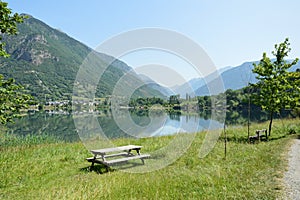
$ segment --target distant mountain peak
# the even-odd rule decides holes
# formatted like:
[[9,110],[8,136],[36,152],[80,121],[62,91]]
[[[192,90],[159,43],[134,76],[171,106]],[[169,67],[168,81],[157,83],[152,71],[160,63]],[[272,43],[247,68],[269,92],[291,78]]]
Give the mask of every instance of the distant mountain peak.
[[33,16],[25,13],[21,13],[20,16],[25,17],[27,17],[27,20],[29,18],[33,18]]
[[[211,74],[203,78],[193,79],[186,83],[180,86],[176,87],[175,92],[183,96],[187,93],[191,95],[191,96],[195,95],[197,96],[212,95],[209,90],[208,86],[213,87],[216,85],[216,79],[219,75],[223,82],[224,86],[224,90],[231,89],[235,90],[240,89],[247,86],[249,83],[253,83],[257,82],[255,75],[252,71],[253,67],[253,63],[259,63],[259,61],[249,61],[235,67],[227,67]],[[294,71],[298,68],[300,68],[300,63],[299,63],[291,68],[291,70]],[[274,61],[274,59],[271,60]]]

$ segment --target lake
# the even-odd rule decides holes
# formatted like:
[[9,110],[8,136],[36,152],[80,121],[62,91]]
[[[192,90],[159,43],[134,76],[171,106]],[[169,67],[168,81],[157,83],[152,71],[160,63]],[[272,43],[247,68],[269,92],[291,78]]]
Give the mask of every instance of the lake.
[[68,142],[81,140],[88,135],[88,137],[100,135],[108,138],[133,137],[137,138],[162,136],[180,133],[193,133],[204,130],[219,129],[223,127],[223,124],[215,120],[202,118],[197,114],[187,114],[183,115],[178,113],[166,113],[163,111],[153,111],[149,112],[141,111],[130,112],[127,110],[118,110],[116,114],[109,111],[101,111],[97,113],[76,113],[72,114],[65,112],[33,112],[19,119],[16,119],[14,124],[8,124],[8,132],[13,134],[20,135],[36,134],[41,135],[49,135]]

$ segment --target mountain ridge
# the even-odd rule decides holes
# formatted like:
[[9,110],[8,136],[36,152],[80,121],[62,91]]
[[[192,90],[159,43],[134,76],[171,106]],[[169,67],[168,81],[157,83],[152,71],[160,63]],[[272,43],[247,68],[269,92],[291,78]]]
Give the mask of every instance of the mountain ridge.
[[[259,64],[259,61],[247,61],[238,66],[234,67],[230,67],[230,68],[220,73],[220,77],[222,78],[224,86],[224,90],[230,89],[235,90],[240,89],[247,86],[250,83],[256,83],[257,81],[255,77],[255,75],[252,71],[253,67],[254,69],[253,63]],[[211,95],[211,94],[208,89],[208,85],[202,85],[197,88],[194,92],[196,96],[200,96]],[[300,68],[300,62],[297,63],[297,64],[291,67],[289,71],[296,71],[296,69]],[[207,78],[208,77],[204,78],[210,81],[207,81],[207,84],[214,85],[216,80],[215,79]],[[193,86],[194,88],[197,86]]]
[[[14,78],[16,82],[24,85],[27,92],[33,95],[39,101],[44,101],[46,98],[54,100],[61,99],[71,99],[73,94],[73,88],[76,75],[85,58],[90,54],[94,53],[96,57],[98,65],[92,66],[92,70],[98,67],[108,66],[98,84],[95,93],[95,97],[105,97],[112,94],[114,87],[122,76],[129,74],[129,80],[125,82],[125,87],[130,88],[130,83],[136,83],[144,86],[137,89],[134,93],[134,97],[139,97],[154,96],[163,98],[175,94],[180,94],[181,97],[190,96],[199,96],[210,95],[208,88],[208,84],[215,85],[215,79],[220,76],[223,80],[224,86],[224,90],[231,89],[235,90],[247,86],[249,82],[254,83],[256,80],[252,72],[253,64],[260,61],[245,62],[238,66],[234,67],[229,66],[214,72],[203,78],[193,79],[182,85],[170,88],[165,88],[152,80],[145,81],[145,77],[136,74],[132,68],[122,61],[114,58],[112,56],[97,52],[63,32],[53,28],[41,21],[30,16],[24,23],[18,25],[19,34],[15,36],[3,36],[3,40],[6,44],[6,51],[11,54],[10,58],[0,58],[0,73],[7,78]],[[88,90],[93,86],[86,84],[80,88],[83,91]],[[300,68],[300,62],[291,69]]]
[[[4,36],[3,40],[6,44],[6,51],[11,54],[10,58],[0,58],[0,73],[7,78],[14,78],[16,82],[24,85],[27,92],[34,96],[39,101],[43,101],[46,97],[53,100],[58,99],[72,99],[73,87],[76,75],[85,58],[92,52],[96,55],[97,65],[91,67],[95,69],[101,67],[107,66],[99,82],[95,93],[96,97],[104,97],[111,94],[115,85],[122,76],[132,69],[125,63],[108,55],[93,51],[92,49],[63,32],[57,30],[49,26],[45,23],[33,17],[29,17],[23,21],[25,22],[18,25],[18,35],[14,36]],[[164,96],[158,91],[146,85],[135,90],[135,96]],[[134,74],[128,77],[130,79],[127,84],[138,81],[141,85],[142,80]],[[83,86],[82,90],[86,90],[88,86]]]

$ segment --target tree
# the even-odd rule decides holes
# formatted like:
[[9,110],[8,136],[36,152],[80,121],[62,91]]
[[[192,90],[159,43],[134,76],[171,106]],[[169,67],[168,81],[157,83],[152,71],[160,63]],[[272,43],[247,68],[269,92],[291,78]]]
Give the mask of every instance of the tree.
[[179,95],[171,95],[169,98],[169,104],[172,105],[176,104],[180,104],[179,99]]
[[0,56],[3,57],[9,57],[9,53],[8,55],[4,48],[6,43],[2,42],[2,35],[4,34],[15,35],[17,32],[17,23],[22,23],[25,16],[20,16],[18,13],[12,14],[11,8],[10,10],[7,6],[8,4],[5,2],[0,1],[0,32],[1,30],[0,39]]
[[253,72],[256,73],[256,77],[259,83],[251,85],[256,89],[256,93],[253,94],[254,103],[260,106],[269,113],[269,137],[271,134],[273,117],[275,113],[279,113],[282,109],[289,108],[294,108],[298,104],[299,98],[299,86],[292,81],[291,82],[290,74],[287,70],[289,69],[298,62],[298,58],[292,61],[288,61],[284,58],[288,57],[288,53],[291,51],[290,44],[287,37],[284,42],[279,44],[275,44],[275,50],[271,52],[276,58],[272,60],[263,52],[263,57],[258,64],[253,63],[254,67]]
[[11,122],[13,118],[18,117],[19,115],[20,110],[27,107],[30,100],[31,100],[31,96],[29,95],[24,94],[23,89],[24,88],[20,85],[15,84],[15,81],[12,79],[5,80],[1,74],[0,76],[0,123],[3,124],[8,123],[6,122]]
[[[24,94],[24,88],[20,85],[16,84],[14,80],[12,79],[5,80],[3,75],[0,74],[0,124],[4,124],[10,121],[15,117],[19,116],[20,110],[27,107],[32,96]],[[17,32],[17,23],[21,23],[26,16],[20,16],[18,13],[12,14],[11,10],[7,7],[8,3],[0,1],[0,57],[9,57],[9,54],[4,50],[5,44],[2,40],[2,35],[15,35]]]
[[288,75],[288,79],[293,85],[294,90],[292,98],[294,98],[296,101],[295,100],[294,105],[291,106],[293,116],[294,115],[300,117],[300,70],[299,68],[293,72],[290,72]]

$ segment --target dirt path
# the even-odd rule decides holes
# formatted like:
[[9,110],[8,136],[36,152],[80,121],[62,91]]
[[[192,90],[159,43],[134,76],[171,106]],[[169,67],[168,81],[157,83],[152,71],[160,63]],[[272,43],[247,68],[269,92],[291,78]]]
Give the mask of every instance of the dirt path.
[[295,139],[288,155],[288,160],[289,162],[288,167],[288,171],[285,173],[284,180],[287,187],[286,196],[287,194],[287,199],[296,200],[300,200],[300,139]]

